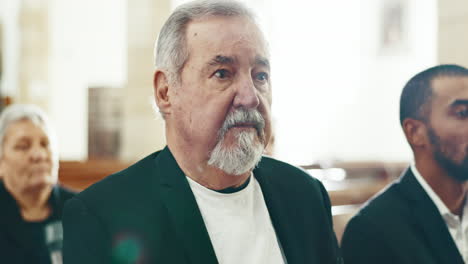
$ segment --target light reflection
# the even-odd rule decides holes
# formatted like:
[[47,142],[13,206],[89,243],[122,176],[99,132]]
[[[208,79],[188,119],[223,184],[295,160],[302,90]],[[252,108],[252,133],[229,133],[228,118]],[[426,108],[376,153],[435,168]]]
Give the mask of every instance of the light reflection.
[[345,170],[341,168],[327,168],[325,169],[308,169],[307,171],[313,176],[318,179],[322,181],[334,181],[338,182],[343,181],[346,179],[347,174]]

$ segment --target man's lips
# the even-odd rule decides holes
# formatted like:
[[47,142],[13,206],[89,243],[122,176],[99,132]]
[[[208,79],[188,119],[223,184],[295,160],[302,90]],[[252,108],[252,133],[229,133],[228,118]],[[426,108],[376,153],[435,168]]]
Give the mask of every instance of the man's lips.
[[255,127],[257,126],[253,123],[239,123],[232,126],[233,127]]
[[254,123],[238,123],[228,127],[228,129],[233,129],[231,128],[240,129],[246,129],[251,128],[258,129],[258,125]]

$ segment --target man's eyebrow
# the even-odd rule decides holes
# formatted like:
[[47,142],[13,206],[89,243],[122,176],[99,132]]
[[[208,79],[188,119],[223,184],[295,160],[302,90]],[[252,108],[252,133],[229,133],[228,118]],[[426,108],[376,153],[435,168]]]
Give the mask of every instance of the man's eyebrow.
[[453,102],[451,104],[452,107],[460,105],[468,105],[468,99],[458,99]]
[[270,68],[270,63],[268,59],[264,57],[258,56],[256,56],[255,61],[255,63],[266,67],[269,68]]
[[217,55],[208,63],[210,66],[225,65],[230,64],[234,64],[235,60],[233,57],[225,56],[221,55]]

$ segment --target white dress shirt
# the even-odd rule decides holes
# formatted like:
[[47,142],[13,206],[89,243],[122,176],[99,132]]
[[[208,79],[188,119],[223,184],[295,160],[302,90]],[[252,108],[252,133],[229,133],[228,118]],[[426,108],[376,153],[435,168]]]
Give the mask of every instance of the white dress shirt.
[[462,219],[457,215],[453,214],[434,191],[424,178],[421,175],[417,169],[414,163],[410,166],[412,171],[419,183],[434,203],[438,209],[445,222],[454,241],[458,249],[462,256],[465,263],[468,263],[468,205],[466,199],[463,210]]

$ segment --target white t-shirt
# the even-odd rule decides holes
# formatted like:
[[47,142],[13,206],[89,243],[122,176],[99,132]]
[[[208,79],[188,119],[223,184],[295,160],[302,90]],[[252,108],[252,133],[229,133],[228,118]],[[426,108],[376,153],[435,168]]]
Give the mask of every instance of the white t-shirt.
[[284,264],[282,253],[266,206],[260,186],[255,178],[252,174],[248,185],[243,189],[233,193],[220,193],[209,189],[199,184],[188,177],[187,179],[197,202],[199,208],[211,240],[215,253],[220,264]]
[[422,176],[417,169],[414,163],[411,165],[411,169],[415,177],[437,207],[441,215],[446,223],[450,233],[459,251],[463,258],[465,263],[468,263],[468,204],[465,199],[465,204],[463,210],[463,217],[461,218],[457,215],[453,214],[434,191]]

